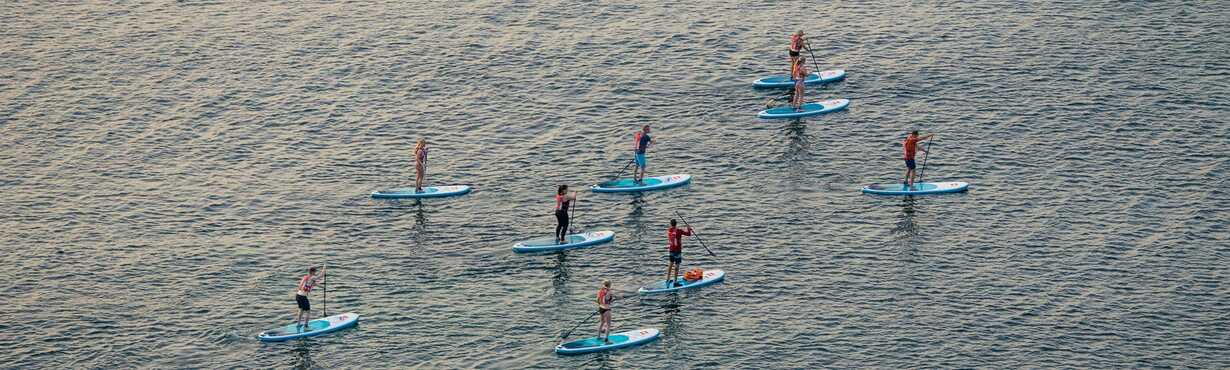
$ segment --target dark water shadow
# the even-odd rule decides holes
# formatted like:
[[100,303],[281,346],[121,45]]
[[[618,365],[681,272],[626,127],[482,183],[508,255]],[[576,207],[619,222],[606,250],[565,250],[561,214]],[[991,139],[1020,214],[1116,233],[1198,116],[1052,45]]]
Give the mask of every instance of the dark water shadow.
[[292,351],[295,356],[294,369],[318,369],[322,368],[314,362],[310,357],[311,353],[312,341],[305,339],[298,341]]
[[427,212],[424,206],[420,200],[415,200],[414,207],[415,205],[414,215],[415,223],[413,229],[414,232],[413,239],[416,245],[422,245],[427,236],[428,223]]
[[631,239],[639,241],[644,239],[645,235],[648,233],[649,227],[645,222],[644,217],[645,215],[644,206],[646,202],[642,193],[635,193],[630,198],[628,203],[631,207],[627,217],[627,225],[632,231]]
[[677,314],[681,311],[680,292],[672,293],[670,298],[664,302],[659,303],[659,307],[665,317],[662,335],[665,336],[669,334],[673,336],[676,333],[680,332],[683,328]]
[[553,297],[556,301],[556,307],[564,307],[569,301],[569,297],[571,293],[569,289],[569,284],[572,274],[571,270],[567,262],[567,256],[564,252],[556,253],[556,265],[547,269],[552,272],[552,281]]
[[781,131],[785,141],[786,146],[783,151],[781,159],[786,162],[793,165],[805,161],[810,158],[814,140],[814,136],[806,132],[807,125],[800,119],[793,119],[781,128]]
[[891,232],[897,240],[907,244],[913,244],[918,241],[919,234],[917,224],[914,219],[916,210],[915,197],[907,195],[902,197],[901,205],[902,209],[902,213],[898,216],[894,227]]

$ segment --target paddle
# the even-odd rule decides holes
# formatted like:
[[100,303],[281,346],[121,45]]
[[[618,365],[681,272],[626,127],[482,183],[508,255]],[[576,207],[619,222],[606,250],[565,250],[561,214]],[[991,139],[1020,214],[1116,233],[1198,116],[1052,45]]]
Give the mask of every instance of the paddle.
[[809,40],[805,38],[804,40],[808,51],[812,58],[813,64],[813,66],[817,69],[814,71],[818,74],[821,72],[816,62],[816,58],[813,52],[812,51],[812,47],[810,46],[810,42]]
[[785,94],[773,97],[767,100],[765,103],[766,108],[772,108],[778,104],[776,104],[779,99],[785,98],[793,95],[793,89],[786,93]]
[[[575,225],[575,217],[574,219],[575,211],[575,207],[578,200],[574,197],[570,205],[570,211],[568,223],[568,229],[569,227],[568,234],[574,234],[573,225]],[[574,193],[575,195],[575,190]]]
[[918,179],[915,183],[922,182],[926,167],[927,163],[927,159],[929,156],[929,152],[930,146],[934,139],[933,137],[928,140],[927,148],[923,151],[925,152],[924,157],[924,161],[922,167],[919,172]]
[[[703,242],[698,233],[693,230],[693,236],[697,238],[697,239],[701,244],[708,252],[711,256],[716,257],[716,256]],[[688,228],[692,228],[688,222],[680,215],[678,211],[674,211],[679,219],[685,223]]]
[[629,161],[625,166],[625,167],[620,170],[612,179],[607,181],[608,182],[615,181],[619,179],[623,172],[627,170],[631,165],[635,163],[635,157]]
[[574,331],[582,325],[586,323],[590,319],[596,315],[600,311],[596,310],[593,313],[580,322],[574,327],[562,335],[561,336],[561,341],[566,338]]
[[[322,302],[323,306],[323,316],[328,318],[327,311],[327,282],[326,284],[322,284],[323,294]],[[322,278],[327,276],[326,269],[324,264],[322,264]]]

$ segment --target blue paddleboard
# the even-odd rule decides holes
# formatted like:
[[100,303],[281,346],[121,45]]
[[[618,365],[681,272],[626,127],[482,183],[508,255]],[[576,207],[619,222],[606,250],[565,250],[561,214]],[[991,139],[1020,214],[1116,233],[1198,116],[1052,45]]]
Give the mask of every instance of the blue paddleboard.
[[921,195],[962,192],[968,189],[969,184],[965,182],[925,182],[914,184],[908,188],[904,185],[900,183],[878,184],[872,184],[862,188],[862,193],[881,195]]
[[823,114],[845,109],[851,102],[847,99],[833,99],[819,102],[805,103],[801,106],[801,111],[796,111],[792,106],[783,106],[764,110],[758,113],[758,117],[764,119],[771,119],[794,118]]
[[713,270],[705,270],[700,280],[692,281],[687,281],[681,277],[677,279],[675,284],[668,284],[667,280],[658,281],[639,288],[638,293],[645,295],[667,293],[681,290],[698,288],[718,283],[724,281],[725,271],[715,269]]
[[517,253],[530,253],[553,252],[579,248],[589,247],[604,243],[611,242],[614,238],[614,232],[608,230],[600,231],[572,234],[566,236],[567,243],[560,244],[552,238],[543,238],[530,240],[517,243],[513,246],[513,251]]
[[606,343],[597,337],[592,337],[559,344],[555,347],[555,352],[562,355],[574,355],[606,351],[633,346],[649,342],[657,339],[660,333],[657,329],[649,328],[615,333],[610,333],[607,338],[610,343]]
[[414,187],[406,188],[400,188],[376,191],[371,194],[371,198],[382,199],[401,199],[424,198],[432,198],[453,196],[466,194],[471,191],[471,187],[466,185],[454,185],[452,186],[425,186],[421,192],[416,191]]
[[[786,88],[793,87],[795,82],[789,75],[774,75],[755,80],[753,83],[756,88]],[[808,84],[827,83],[842,80],[847,76],[845,70],[827,70],[816,73],[810,73],[804,80],[804,84]]]
[[605,182],[591,186],[592,192],[605,193],[628,192],[636,192],[665,189],[684,185],[690,182],[692,175],[682,174],[665,176],[651,177],[643,178],[641,183],[636,183],[632,178],[615,180]]
[[359,315],[355,313],[345,313],[309,321],[307,327],[300,326],[296,323],[287,325],[282,327],[261,332],[257,337],[260,341],[269,342],[277,342],[295,339],[311,337],[330,333],[355,326],[359,320]]

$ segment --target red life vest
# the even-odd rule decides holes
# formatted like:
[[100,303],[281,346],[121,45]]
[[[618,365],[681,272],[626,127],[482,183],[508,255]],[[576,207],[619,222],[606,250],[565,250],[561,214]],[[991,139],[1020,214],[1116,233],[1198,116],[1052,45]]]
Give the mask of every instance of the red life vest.
[[800,35],[794,34],[796,35],[791,35],[790,51],[798,52],[802,49],[804,44],[803,39]]
[[304,276],[299,284],[299,291],[304,295],[308,294],[315,285],[316,281],[313,275],[309,274]]
[[597,301],[600,307],[603,306],[609,306],[613,298],[609,293],[609,289],[604,287],[598,291],[597,296]]

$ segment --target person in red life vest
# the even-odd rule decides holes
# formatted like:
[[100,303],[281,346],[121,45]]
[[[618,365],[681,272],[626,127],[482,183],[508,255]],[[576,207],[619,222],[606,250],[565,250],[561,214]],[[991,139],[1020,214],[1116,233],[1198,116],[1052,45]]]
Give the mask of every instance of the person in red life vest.
[[806,65],[806,57],[798,57],[792,69],[792,78],[794,81],[794,92],[791,101],[792,107],[797,111],[801,111],[801,107],[804,99],[804,93],[805,79],[810,73]]
[[801,55],[801,51],[805,46],[804,32],[799,29],[796,33],[792,34],[790,38],[789,53],[792,69],[793,71],[793,66]]
[[653,140],[650,134],[650,125],[644,125],[641,132],[636,133],[634,141],[634,156],[637,167],[637,171],[634,171],[634,179],[637,184],[641,184],[646,172],[646,151],[653,142]]
[[577,201],[577,191],[567,193],[567,185],[560,185],[557,190],[555,211],[555,215],[557,219],[557,226],[555,230],[555,238],[558,244],[567,244],[566,238],[569,224],[570,223],[568,210],[572,202]]
[[676,228],[676,219],[671,219],[669,228],[667,231],[669,257],[668,255],[669,262],[667,274],[668,287],[673,284],[677,284],[677,280],[679,275],[679,269],[682,259],[682,236],[693,236],[693,230],[690,226],[685,230]]
[[303,276],[300,280],[296,294],[296,300],[299,310],[297,318],[298,325],[306,327],[310,317],[310,304],[308,296],[317,283],[324,284],[324,269],[322,268],[318,271],[317,267],[310,267],[307,275]]
[[607,344],[611,343],[608,338],[611,326],[611,304],[614,299],[614,295],[610,290],[611,284],[609,280],[603,280],[602,285],[597,294],[597,300],[599,316],[598,338],[600,338]]
[[915,157],[918,142],[934,137],[934,133],[923,136],[920,137],[917,130],[912,130],[903,142],[904,156],[904,160],[907,167],[905,181],[903,181],[904,188],[908,190],[914,184],[915,168]]
[[427,157],[428,150],[427,147],[427,142],[422,137],[418,141],[414,151],[416,174],[415,184],[416,192],[423,192],[422,183],[425,176]]

